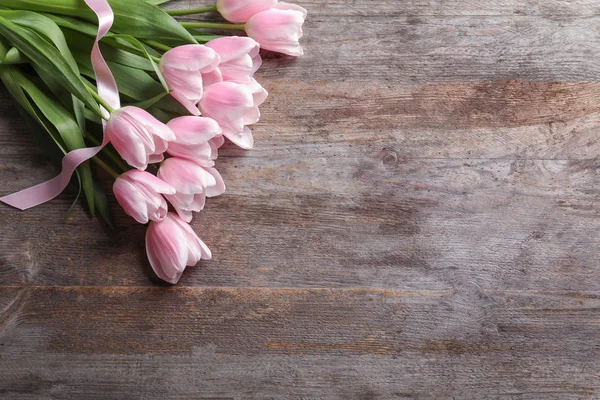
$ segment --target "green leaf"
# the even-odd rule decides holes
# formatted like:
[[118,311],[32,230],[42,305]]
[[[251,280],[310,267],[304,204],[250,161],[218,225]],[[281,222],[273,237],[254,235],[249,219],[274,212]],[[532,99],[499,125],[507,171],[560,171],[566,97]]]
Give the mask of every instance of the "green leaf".
[[[47,13],[43,13],[41,14],[52,20],[58,25],[63,28],[70,29],[84,34],[90,37],[95,38],[97,34],[98,28],[97,21],[96,24],[78,19],[66,16]],[[106,34],[108,37],[111,33],[110,32]]]
[[[48,133],[20,104],[16,103],[16,106],[19,113],[24,120],[26,124],[40,148],[44,150],[44,153],[48,160],[58,168],[60,168],[62,163],[62,159],[64,155],[61,150],[57,147]],[[70,207],[65,215],[64,219],[67,220],[81,196],[81,183],[78,170],[72,178],[69,184],[77,194]]]
[[5,55],[3,59],[0,62],[0,64],[10,65],[11,64],[27,64],[30,62],[29,61],[19,50],[14,47],[12,47]]
[[[19,25],[30,29],[36,32],[46,39],[56,47],[73,69],[75,73],[79,74],[77,64],[72,55],[63,33],[58,25],[50,19],[38,13],[26,11],[6,11],[1,14],[13,22]],[[84,103],[75,96],[71,95],[72,108],[81,131],[85,133],[85,120],[83,115]],[[53,75],[46,74],[48,77]]]
[[161,100],[171,92],[163,92],[156,96],[145,101],[129,104],[140,108],[146,110],[153,106],[158,102]]
[[[104,39],[101,45],[101,50],[103,55],[106,60],[131,67],[148,71],[155,71],[147,57],[134,54],[138,50],[132,49],[124,49],[115,47],[121,45],[117,38],[111,38]],[[65,28],[63,31],[68,44],[72,51],[90,55],[94,41],[90,36]],[[131,47],[131,44],[123,44],[123,47]]]
[[[172,17],[159,7],[145,0],[108,0],[115,15],[115,20],[112,30],[119,33],[128,34],[141,39],[149,39],[162,41],[164,39],[175,41],[181,44],[186,43],[197,43],[192,35]],[[89,7],[81,0],[0,0],[0,6],[16,9],[20,9],[64,15],[81,18],[97,24],[97,17]]]
[[[63,28],[83,34],[92,39],[92,43],[96,36],[97,30],[97,25],[78,19],[65,16],[44,13],[43,15],[53,20],[58,25]],[[120,48],[127,51],[136,51],[135,47],[125,42],[123,43],[113,39],[114,33],[108,32],[101,42],[103,43],[107,43],[114,47]],[[151,48],[147,48],[147,51],[153,56],[160,57],[160,53]],[[91,45],[89,47],[91,50]]]
[[36,32],[12,22],[7,19],[3,15],[11,12],[2,10],[0,13],[0,34],[22,53],[30,59],[32,63],[46,70],[50,74],[54,76],[57,81],[71,93],[80,99],[88,107],[94,111],[100,112],[99,106],[87,90],[79,74],[55,46],[51,44]]
[[[38,104],[40,110],[56,128],[63,139],[68,149],[71,150],[85,146],[83,139],[83,133],[85,129],[84,103],[73,94],[69,95],[53,73],[39,65],[33,64],[36,71],[53,93],[68,107],[72,109],[75,117],[76,127],[68,123],[73,116],[59,105],[53,113],[58,113],[61,117],[54,120],[44,113],[45,107]],[[2,16],[20,26],[31,29],[45,39],[57,49],[75,73],[79,76],[79,70],[76,62],[72,55],[63,33],[57,24],[50,19],[37,13],[26,11],[3,11]],[[95,212],[91,170],[88,163],[80,167],[82,184],[92,216]],[[34,97],[31,90],[38,93],[42,92],[34,85],[29,85],[30,90],[24,87],[34,102],[38,103]],[[51,104],[55,101],[45,95],[37,97],[45,103]],[[58,121],[62,124],[57,125]]]
[[137,48],[144,53],[147,59],[151,64],[153,69],[157,76],[165,91],[165,92],[169,92],[168,86],[157,64],[149,53],[146,47],[134,37],[129,35],[116,35],[116,38],[121,39],[126,41]]
[[[151,98],[157,97],[165,92],[164,88],[146,72],[141,70],[114,63],[108,62],[117,82],[120,92],[124,97],[124,102],[134,103],[143,102]],[[171,96],[165,96],[155,104],[156,106],[170,112],[185,115],[189,113]],[[94,75],[88,55],[75,52],[73,54],[77,61],[82,74],[93,79]]]
[[50,19],[38,13],[28,11],[16,10],[5,10],[0,13],[1,16],[23,27],[26,27],[36,32],[49,40],[60,52],[64,58],[75,71],[77,71],[77,66],[68,46],[62,31],[56,23]]
[[[142,101],[164,92],[163,87],[146,72],[138,69],[110,62],[108,62],[112,72],[115,77],[120,93],[128,97],[137,101]],[[77,61],[82,74],[93,79],[95,78],[90,59],[88,54],[74,52],[74,56]]]
[[182,114],[177,114],[167,111],[164,110],[157,107],[151,107],[151,108],[147,110],[156,118],[160,121],[164,123],[168,123],[171,120],[181,115]]
[[[55,165],[60,166],[62,158],[67,152],[66,147],[56,129],[43,115],[37,107],[31,103],[25,92],[21,86],[19,77],[22,75],[17,67],[9,66],[0,66],[0,78],[17,103],[19,110],[23,110],[24,117],[25,121],[37,142],[45,154]],[[76,185],[78,189],[78,194],[74,202],[77,202],[81,192],[81,182],[79,170],[75,175],[71,182],[76,181]]]
[[110,209],[107,197],[105,193],[97,182],[94,182],[94,186],[95,202],[98,212],[105,223],[112,229],[116,229],[115,225]]
[[[40,90],[37,86],[22,73],[18,69],[13,67],[10,71],[8,77],[12,82],[7,83],[3,75],[3,80],[17,101],[33,116],[38,120],[51,135],[64,154],[71,150],[85,147],[85,143],[78,125],[73,117],[57,100],[53,99]],[[78,169],[82,187],[86,196],[91,214],[95,214],[94,204],[93,181],[89,163],[84,163]],[[13,85],[19,85],[18,89]]]
[[[22,74],[16,74],[21,86],[26,92],[49,122],[55,127],[66,146],[69,151],[86,147],[80,128],[72,114],[60,104],[57,100],[53,99],[42,91]],[[78,167],[81,178],[82,187],[87,199],[91,214],[95,215],[93,180],[90,164],[87,162]]]
[[22,106],[39,124],[43,126],[53,140],[57,147],[65,154],[68,152],[64,143],[55,128],[31,102],[22,88],[18,79],[15,75],[19,70],[13,66],[0,66],[0,78],[3,82],[5,86],[18,104]]

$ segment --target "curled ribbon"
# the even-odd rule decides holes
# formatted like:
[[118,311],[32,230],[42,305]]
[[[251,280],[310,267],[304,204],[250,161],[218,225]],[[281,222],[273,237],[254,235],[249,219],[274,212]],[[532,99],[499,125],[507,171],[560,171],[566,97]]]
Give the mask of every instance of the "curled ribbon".
[[[10,195],[0,198],[0,201],[21,210],[25,210],[47,202],[58,196],[68,185],[73,174],[78,166],[97,155],[109,142],[109,138],[105,134],[101,146],[73,150],[62,159],[62,171],[57,177],[32,187]],[[85,0],[86,4],[96,13],[99,23],[98,31],[92,51],[91,59],[97,82],[98,94],[114,109],[120,108],[119,92],[113,75],[100,51],[99,42],[109,31],[114,21],[114,14],[107,0]],[[108,114],[107,110],[102,109],[104,113]]]

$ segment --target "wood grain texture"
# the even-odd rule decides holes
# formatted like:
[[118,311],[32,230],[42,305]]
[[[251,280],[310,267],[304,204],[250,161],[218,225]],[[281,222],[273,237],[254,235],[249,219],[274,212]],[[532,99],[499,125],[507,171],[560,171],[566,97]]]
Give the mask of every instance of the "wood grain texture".
[[593,355],[599,346],[597,311],[600,304],[599,292],[542,291],[525,293],[510,291],[419,291],[196,288],[157,289],[145,288],[34,288],[0,290],[0,301],[12,310],[14,322],[5,326],[0,337],[2,352],[0,375],[6,383],[0,390],[6,398],[34,399],[44,395],[56,399],[84,398],[105,399],[140,398],[230,398],[327,399],[496,398],[543,399],[594,398],[600,361]]
[[[125,216],[111,199],[119,230],[112,232],[78,208],[65,223],[62,219],[74,196],[70,192],[25,214],[0,206],[0,397],[14,399],[122,399],[127,398],[256,399],[600,399],[599,265],[600,155],[600,3],[594,0],[389,1],[377,0],[297,0],[310,11],[303,40],[307,56],[297,59],[269,53],[257,77],[272,95],[261,109],[264,118],[253,127],[257,148],[245,151],[226,145],[217,164],[229,187],[225,195],[210,200],[193,225],[213,251],[215,259],[188,270],[177,288],[162,286],[153,276],[144,254],[144,228]],[[43,160],[5,93],[0,90],[0,196],[49,178],[56,172]],[[172,7],[203,5],[197,1],[174,1]]]
[[[364,0],[328,0],[324,1],[314,0],[304,0],[300,2],[307,8],[320,14],[339,16],[350,15],[359,15],[365,17],[376,15],[383,15],[387,17],[391,15],[448,16],[506,16],[537,15],[549,17],[564,16],[578,16],[597,15],[600,11],[600,6],[595,0],[549,0],[542,2],[534,0],[490,0],[483,2],[476,0],[412,0],[408,1]],[[187,3],[183,1],[171,4],[171,8],[180,8]]]

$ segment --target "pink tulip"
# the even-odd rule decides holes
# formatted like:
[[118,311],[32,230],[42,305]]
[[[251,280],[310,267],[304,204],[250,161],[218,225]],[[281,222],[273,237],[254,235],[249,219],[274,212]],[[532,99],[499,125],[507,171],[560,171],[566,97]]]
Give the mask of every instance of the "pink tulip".
[[259,54],[260,46],[255,40],[247,37],[241,37],[234,36],[215,39],[207,43],[206,46],[214,49],[220,58],[219,69],[221,72],[224,81],[233,81],[243,83],[247,83],[251,82],[252,77],[262,64],[262,60]]
[[187,108],[195,114],[198,114],[197,109],[193,110],[203,94],[204,87],[216,82],[222,81],[222,77],[218,67],[220,59],[217,53],[212,49],[203,45],[183,45],[172,49],[168,51],[162,56],[159,67],[168,87],[172,90],[171,94]]
[[222,82],[209,86],[200,102],[200,107],[204,116],[211,118],[217,121],[223,130],[223,134],[237,145],[243,148],[248,149],[253,147],[253,140],[252,133],[246,125],[255,123],[259,120],[260,114],[258,106],[267,98],[267,92],[253,79],[251,84],[241,84],[233,82]]
[[117,178],[113,186],[113,190],[115,197],[126,213],[140,223],[145,225],[149,220],[156,221],[161,221],[166,217],[168,210],[168,206],[165,199],[161,194],[175,194],[175,189],[160,179],[145,171],[131,170],[124,173]]
[[303,50],[299,43],[299,39],[303,36],[302,28],[307,12],[305,9],[297,5],[281,2],[269,9],[255,14],[247,22],[245,26],[246,32],[248,36],[256,40],[262,48],[273,51],[294,56],[302,56]]
[[149,163],[161,162],[164,158],[163,154],[166,150],[168,141],[174,140],[175,136],[171,130],[164,124],[143,109],[132,106],[127,106],[114,111],[107,123],[105,132],[111,142],[117,151],[126,162],[132,166],[140,170],[145,170]]
[[189,223],[192,218],[192,212],[199,212],[204,208],[206,197],[213,197],[222,194],[225,190],[225,185],[221,176],[217,170],[213,168],[204,167],[192,161],[181,158],[175,157],[166,160],[162,163],[157,176],[169,184],[176,189],[176,193],[172,195],[166,195],[167,200],[171,203],[181,218]]
[[185,158],[197,162],[203,166],[210,167],[214,165],[213,157],[214,151],[209,142],[214,137],[221,134],[222,130],[216,121],[205,117],[183,116],[172,120],[166,125],[172,130],[176,137],[174,141],[170,142],[167,151],[171,155],[175,157]]
[[218,0],[216,6],[219,13],[227,20],[234,23],[244,23],[255,14],[262,11],[267,10],[277,4],[277,0]]
[[221,135],[215,137],[209,141],[209,144],[211,148],[211,159],[215,161],[218,157],[218,149],[223,146],[223,145],[225,141],[224,137]]
[[146,233],[146,251],[151,265],[154,271],[160,279],[173,284],[178,282],[186,267],[195,265],[202,259],[210,260],[212,257],[210,250],[202,240],[201,240],[193,230],[190,225],[172,213],[168,213],[163,221],[157,222],[151,222]]

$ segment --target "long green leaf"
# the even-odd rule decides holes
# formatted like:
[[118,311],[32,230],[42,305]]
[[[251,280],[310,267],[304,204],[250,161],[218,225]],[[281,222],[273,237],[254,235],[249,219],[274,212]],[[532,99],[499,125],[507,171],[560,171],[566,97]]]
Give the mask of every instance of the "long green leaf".
[[[19,111],[23,116],[34,137],[48,158],[53,162],[60,166],[62,158],[67,152],[67,148],[62,138],[55,127],[43,114],[39,108],[34,104],[26,94],[22,86],[24,80],[24,76],[16,66],[6,66],[0,65],[0,79],[11,94],[16,102]],[[70,182],[77,187],[77,195],[70,209],[71,210],[80,197],[82,185],[80,171],[79,168]],[[0,58],[4,58],[8,52],[6,44],[0,41]]]
[[62,31],[56,23],[50,19],[38,13],[20,10],[5,10],[0,13],[1,16],[19,25],[30,29],[47,38],[60,52],[64,58],[69,64],[73,70],[77,72],[77,64],[72,56]]
[[152,58],[146,47],[140,41],[134,37],[129,35],[118,35],[115,39],[121,39],[125,41],[139,49],[145,55],[147,59],[151,64],[154,71],[163,87],[165,92],[169,92],[168,86],[160,70],[158,65]]
[[[44,128],[28,113],[17,102],[16,106],[19,113],[32,134],[39,147],[43,149],[46,157],[56,166],[60,168],[64,154],[55,146],[53,141]],[[82,191],[80,178],[78,170],[72,178],[70,184],[74,189],[77,194],[70,207],[65,215],[64,219],[67,220],[78,201],[81,196]]]
[[55,76],[57,81],[71,93],[83,101],[85,105],[94,111],[100,112],[98,104],[89,93],[85,87],[79,73],[74,70],[57,48],[48,42],[41,36],[32,30],[20,26],[3,17],[2,14],[9,11],[0,11],[0,34],[15,47],[30,59],[33,63],[46,70]]
[[[55,75],[43,67],[33,64],[36,71],[50,89],[65,106],[72,108],[77,126],[68,123],[72,118],[71,114],[59,107],[55,111],[45,104],[52,104],[53,100],[46,96],[39,96],[40,92],[35,85],[29,85],[30,89],[24,87],[34,102],[38,103],[38,99],[34,98],[34,93],[38,92],[38,98],[43,105],[37,104],[42,113],[48,107],[53,114],[59,113],[58,118],[52,119],[45,115],[56,128],[63,139],[69,150],[71,150],[85,146],[83,135],[85,128],[84,103],[73,94],[69,94],[60,84]],[[2,16],[15,23],[36,32],[56,47],[65,60],[77,75],[79,75],[79,69],[62,32],[58,25],[48,18],[37,13],[26,11],[3,11]],[[80,167],[82,183],[90,211],[93,215],[95,211],[91,170],[88,163]]]
[[[154,98],[166,92],[160,83],[153,79],[147,72],[115,63],[109,62],[109,65],[117,82],[121,94],[125,97],[123,102],[136,103],[143,102],[151,98]],[[165,96],[156,103],[156,106],[170,112],[183,115],[188,113],[181,105],[170,96]],[[77,61],[82,74],[93,79],[94,76],[89,57],[85,54],[74,52],[73,55]]]
[[0,78],[9,92],[18,104],[20,104],[39,124],[43,126],[58,148],[65,154],[68,152],[62,139],[54,127],[31,102],[22,88],[18,79],[15,75],[18,71],[17,67],[13,66],[0,66]]
[[[46,94],[42,91],[22,74],[14,73],[21,86],[26,92],[39,109],[46,119],[55,127],[66,146],[69,151],[86,147],[80,128],[75,119],[59,102]],[[77,168],[80,172],[81,176],[82,187],[87,199],[91,214],[95,214],[94,198],[95,198],[91,168],[88,161]]]
[[[141,39],[150,39],[154,40],[169,39],[175,40],[181,43],[197,43],[192,35],[173,18],[162,9],[145,0],[108,0],[115,15],[115,21],[112,30],[119,33],[129,34]],[[20,9],[64,15],[80,18],[97,23],[97,17],[82,0],[0,0],[0,5],[13,9]]]
[[[25,114],[25,121],[28,125],[36,141],[50,160],[58,166],[60,165],[62,158],[67,152],[65,144],[55,128],[44,116],[30,100],[21,86],[18,78],[19,72],[18,68],[13,66],[0,66],[0,78],[17,103],[20,108]],[[77,202],[81,192],[81,181],[79,169],[77,170],[74,178],[71,182],[76,181],[78,192],[73,204]],[[0,50],[3,46],[0,43]],[[30,118],[26,118],[28,114]]]
[[30,62],[29,61],[19,50],[14,47],[12,47],[5,55],[0,61],[1,64],[9,65],[12,64],[27,64]]
[[[75,73],[79,73],[77,64],[72,55],[64,35],[59,26],[49,18],[37,13],[27,11],[16,10],[2,12],[2,16],[17,24],[30,29],[36,32],[45,38],[57,48],[74,71]],[[85,107],[82,101],[75,96],[71,95],[72,108],[81,131],[85,133],[85,119],[83,113]],[[53,75],[45,74],[49,77]],[[53,78],[54,82],[59,83]]]
[[[131,67],[148,71],[155,71],[148,58],[133,54],[137,50],[132,49],[128,51],[124,49],[113,47],[113,44],[119,39],[115,38],[105,39],[101,45],[102,54],[106,60]],[[63,31],[68,44],[72,51],[86,54],[90,54],[94,41],[92,38],[83,33],[64,28]],[[123,47],[132,47],[128,44],[123,44]]]
[[108,200],[105,193],[98,183],[94,181],[95,201],[96,207],[100,215],[103,220],[111,229],[115,230],[115,225],[113,217],[110,211]]

